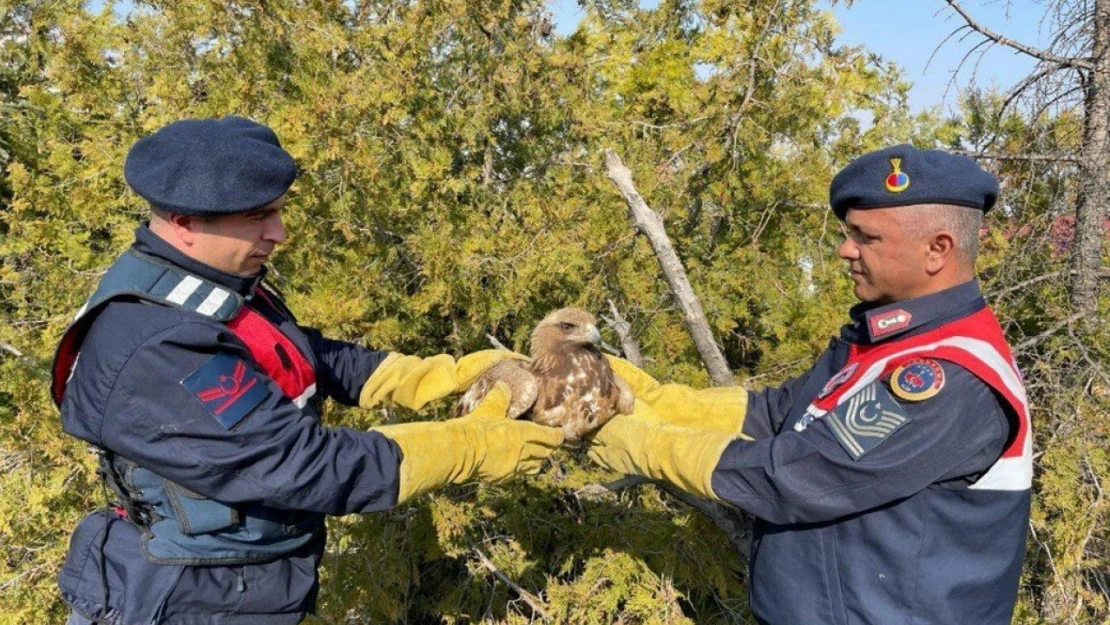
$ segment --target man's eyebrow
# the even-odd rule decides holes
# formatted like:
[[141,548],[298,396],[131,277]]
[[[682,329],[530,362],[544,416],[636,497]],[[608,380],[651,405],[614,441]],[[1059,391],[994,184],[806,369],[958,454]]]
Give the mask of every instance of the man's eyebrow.
[[859,224],[854,224],[846,222],[851,230],[857,231],[868,236],[875,236],[876,232]]

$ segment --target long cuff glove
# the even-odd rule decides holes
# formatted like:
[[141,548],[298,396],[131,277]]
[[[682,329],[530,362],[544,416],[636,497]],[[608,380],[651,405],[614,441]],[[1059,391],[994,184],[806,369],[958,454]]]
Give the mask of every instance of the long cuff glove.
[[706,498],[719,501],[711,486],[712,475],[725,448],[736,437],[731,434],[703,429],[688,428],[661,422],[651,414],[651,409],[639,402],[633,416],[617,415],[596,432],[589,447],[588,457],[601,467],[624,474],[635,475],[667,481],[690,493]]
[[541,426],[531,422],[508,419],[506,415],[510,399],[509,389],[499,382],[474,411],[462,417],[442,422],[421,422],[382,426],[374,429],[397,443],[401,449],[403,458],[400,467],[399,503],[448,484],[459,484],[474,478],[490,481],[497,481],[513,475],[539,472],[544,460],[563,443],[563,432],[559,429]]
[[697,429],[728,434],[734,436],[741,436],[748,404],[748,392],[739,386],[698,389],[679,384],[663,384],[639,368],[627,361],[616,357],[606,356],[615,374],[629,385],[637,399],[648,405],[652,411],[642,411],[642,419]]
[[359,396],[359,406],[365,408],[373,408],[385,402],[416,410],[423,408],[427,403],[446,396],[464,391],[486,370],[504,359],[525,359],[521,355],[505,350],[483,350],[455,359],[446,354],[423,358],[392,353],[383,361],[364,384]]

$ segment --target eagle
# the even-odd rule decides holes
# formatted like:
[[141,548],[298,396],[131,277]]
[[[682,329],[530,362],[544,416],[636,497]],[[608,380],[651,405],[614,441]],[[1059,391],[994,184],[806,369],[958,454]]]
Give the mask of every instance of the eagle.
[[595,316],[576,308],[563,308],[548,314],[536,327],[530,337],[530,360],[505,360],[483,373],[459,400],[456,412],[461,415],[472,411],[497,382],[504,382],[509,386],[512,396],[509,408],[509,418],[527,418],[542,425],[562,428],[567,445],[577,445],[585,435],[600,427],[616,414],[631,414],[635,398],[631,390],[613,371],[599,349],[601,338]]

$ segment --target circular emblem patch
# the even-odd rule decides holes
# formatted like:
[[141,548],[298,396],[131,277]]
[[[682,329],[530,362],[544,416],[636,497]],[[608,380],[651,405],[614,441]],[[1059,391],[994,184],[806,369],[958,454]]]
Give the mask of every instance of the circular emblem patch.
[[903,364],[896,368],[891,375],[891,388],[895,395],[903,399],[911,401],[921,401],[937,395],[944,385],[945,380],[942,367],[937,361],[930,359],[916,359]]
[[890,163],[893,171],[885,178],[885,187],[889,192],[896,193],[900,193],[906,190],[910,185],[910,179],[908,175],[900,170],[902,158],[891,158]]

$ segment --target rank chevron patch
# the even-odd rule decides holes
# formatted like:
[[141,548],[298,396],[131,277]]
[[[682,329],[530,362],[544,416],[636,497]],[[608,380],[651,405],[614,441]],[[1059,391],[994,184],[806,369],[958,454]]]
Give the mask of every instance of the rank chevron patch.
[[876,381],[871,383],[822,419],[828,426],[839,443],[854,460],[858,460],[911,420],[882,384]]
[[257,406],[271,394],[265,383],[260,384],[260,379],[253,369],[249,368],[243,360],[229,354],[221,353],[213,357],[181,382],[181,383],[222,426],[229,430],[233,428]]

